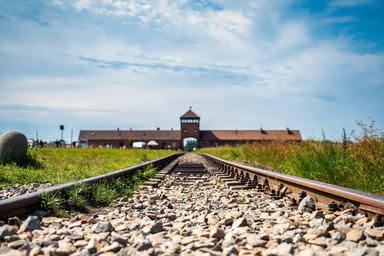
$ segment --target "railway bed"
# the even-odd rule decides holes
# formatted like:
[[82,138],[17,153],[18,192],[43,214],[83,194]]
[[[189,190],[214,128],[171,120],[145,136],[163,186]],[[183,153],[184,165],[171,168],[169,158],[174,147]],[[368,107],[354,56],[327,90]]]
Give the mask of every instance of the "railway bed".
[[[92,214],[77,214],[70,218],[32,216],[23,221],[16,217],[8,218],[9,225],[0,222],[0,255],[184,255],[380,255],[384,255],[384,228],[381,224],[380,205],[358,204],[355,198],[342,207],[339,195],[331,196],[337,206],[329,208],[329,195],[316,194],[314,188],[309,189],[302,183],[298,194],[288,181],[279,180],[275,177],[267,179],[261,175],[269,172],[264,170],[252,177],[252,173],[260,170],[233,165],[229,168],[229,162],[212,157],[193,154],[185,154],[162,165],[154,178],[149,180],[131,197],[122,197],[115,201],[112,205]],[[373,200],[380,201],[380,197],[373,196]]]

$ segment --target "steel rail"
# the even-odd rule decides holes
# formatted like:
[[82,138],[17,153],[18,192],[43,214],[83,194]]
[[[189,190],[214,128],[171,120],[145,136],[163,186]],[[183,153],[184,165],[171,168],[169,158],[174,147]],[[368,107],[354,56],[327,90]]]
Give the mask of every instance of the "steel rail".
[[54,186],[34,192],[6,199],[0,201],[0,219],[5,219],[5,218],[17,215],[21,215],[31,211],[40,205],[41,197],[44,193],[49,193],[63,191],[67,189],[76,185],[83,184],[89,184],[96,183],[103,180],[107,180],[133,174],[150,166],[160,169],[164,167],[184,153],[177,153],[172,155],[165,157],[153,160],[140,164],[126,168],[121,169],[105,174],[81,180],[64,184]]
[[228,161],[208,154],[201,154],[216,164],[220,168],[233,168],[229,170],[236,173],[241,172],[249,173],[250,178],[257,179],[262,178],[275,185],[275,189],[280,186],[286,186],[290,191],[294,198],[300,198],[300,194],[304,192],[304,195],[308,194],[314,197],[315,201],[322,204],[322,206],[326,205],[329,207],[331,203],[337,202],[340,204],[351,203],[360,210],[371,215],[376,215],[382,219],[384,212],[384,197],[352,189],[326,183],[286,174],[284,174],[274,171],[262,169]]

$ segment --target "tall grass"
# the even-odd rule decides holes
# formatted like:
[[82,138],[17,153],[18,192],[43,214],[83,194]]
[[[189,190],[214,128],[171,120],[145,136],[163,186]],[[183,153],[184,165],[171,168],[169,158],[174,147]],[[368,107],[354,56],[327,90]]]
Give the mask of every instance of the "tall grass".
[[10,185],[17,183],[21,184],[34,183],[44,183],[48,182],[53,184],[57,184],[69,182],[107,173],[119,169],[131,166],[142,162],[166,156],[174,153],[174,151],[166,150],[138,150],[98,149],[61,149],[43,148],[41,149],[32,149],[28,151],[28,158],[33,159],[24,165],[12,164],[0,164],[0,187]]
[[211,148],[200,150],[203,152],[218,156],[226,159],[249,163],[249,164],[269,167],[280,172],[343,186],[377,194],[384,195],[384,136],[380,131],[374,128],[374,122],[366,126],[359,121],[358,125],[361,131],[359,136],[352,135],[352,141],[347,137],[344,131],[341,142],[334,142],[324,139],[321,141],[309,140],[294,144],[281,143],[247,144],[235,148],[231,147]]

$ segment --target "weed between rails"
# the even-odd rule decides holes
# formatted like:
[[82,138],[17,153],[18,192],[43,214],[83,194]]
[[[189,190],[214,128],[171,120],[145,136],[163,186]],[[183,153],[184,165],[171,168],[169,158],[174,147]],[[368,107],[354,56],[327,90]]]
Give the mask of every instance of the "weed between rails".
[[73,210],[83,212],[87,212],[87,205],[89,205],[97,207],[110,205],[116,198],[124,196],[130,197],[138,187],[145,181],[153,177],[156,173],[156,169],[151,166],[146,169],[138,172],[130,176],[119,178],[117,178],[92,184],[78,184],[66,190],[62,193],[55,192],[51,193],[46,193],[42,195],[41,204],[42,208],[58,216],[68,216],[68,211]]

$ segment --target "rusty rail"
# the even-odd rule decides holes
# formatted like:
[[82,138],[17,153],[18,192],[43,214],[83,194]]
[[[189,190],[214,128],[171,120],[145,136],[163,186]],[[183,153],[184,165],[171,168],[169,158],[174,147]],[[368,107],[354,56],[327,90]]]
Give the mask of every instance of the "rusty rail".
[[183,153],[177,153],[172,155],[158,159],[150,161],[137,165],[94,177],[89,178],[74,182],[63,184],[40,190],[35,192],[22,195],[6,199],[0,201],[0,219],[5,219],[5,218],[17,215],[22,215],[32,211],[34,209],[40,205],[41,197],[44,193],[47,193],[63,191],[75,185],[82,184],[90,184],[109,179],[116,178],[133,174],[150,166],[160,169],[164,167],[174,160],[179,157]]
[[223,171],[249,183],[262,190],[269,191],[271,195],[280,196],[287,196],[297,202],[305,196],[309,195],[316,201],[319,208],[324,208],[328,211],[340,208],[347,203],[351,204],[359,210],[372,216],[376,216],[382,222],[384,214],[384,197],[360,191],[326,183],[290,175],[284,174],[274,171],[257,168],[221,159],[217,157],[207,154],[202,154],[218,168]]

